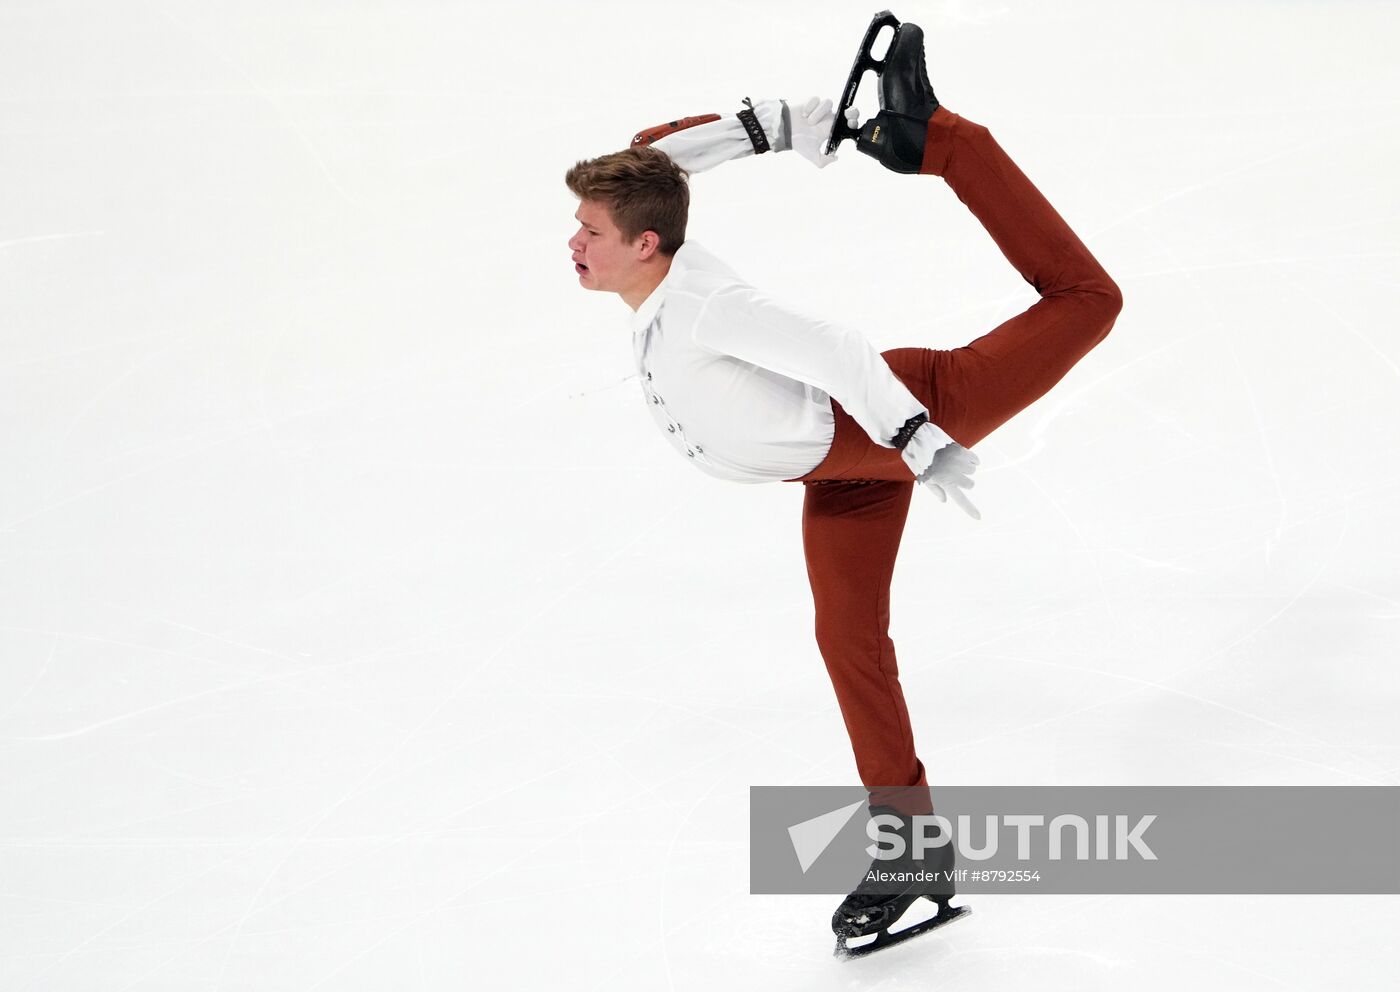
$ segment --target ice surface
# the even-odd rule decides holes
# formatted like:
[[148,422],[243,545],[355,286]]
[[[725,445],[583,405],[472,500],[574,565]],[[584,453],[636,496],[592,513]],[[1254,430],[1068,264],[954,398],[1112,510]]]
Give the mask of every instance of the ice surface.
[[[856,782],[845,732],[816,646],[799,535],[800,487],[725,485],[675,458],[644,413],[622,301],[579,290],[566,243],[574,228],[564,170],[676,115],[736,111],[742,98],[835,96],[872,9],[846,3],[506,5],[390,2],[8,3],[0,9],[0,888],[0,989],[13,990],[577,989],[581,990],[1382,988],[1394,981],[1397,898],[969,897],[971,921],[854,964],[830,959],[832,897],[747,895],[747,787]],[[918,493],[894,585],[893,632],[922,757],[935,784],[1400,784],[1398,515],[1399,7],[1381,3],[1018,3],[894,6],[926,29],[934,87],[947,107],[987,126],[1118,280],[1127,303],[1110,338],[1044,399],[979,446],[978,523]],[[942,182],[886,173],[848,144],[825,171],[789,155],[742,160],[694,178],[691,233],[765,291],[861,328],[880,346],[958,346],[1033,303],[1034,295]]]

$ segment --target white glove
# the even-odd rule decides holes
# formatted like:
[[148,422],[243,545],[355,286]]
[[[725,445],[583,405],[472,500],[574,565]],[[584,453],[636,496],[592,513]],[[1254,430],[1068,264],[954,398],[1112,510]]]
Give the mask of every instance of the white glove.
[[946,502],[950,492],[956,504],[975,519],[980,519],[980,513],[962,490],[972,488],[975,484],[970,477],[981,461],[975,453],[953,441],[948,435],[930,421],[919,427],[901,453],[903,459],[914,473],[918,482],[928,487],[942,502]]
[[818,167],[823,168],[835,161],[837,156],[825,154],[826,143],[830,137],[835,120],[832,100],[812,96],[799,106],[789,106],[791,148]]

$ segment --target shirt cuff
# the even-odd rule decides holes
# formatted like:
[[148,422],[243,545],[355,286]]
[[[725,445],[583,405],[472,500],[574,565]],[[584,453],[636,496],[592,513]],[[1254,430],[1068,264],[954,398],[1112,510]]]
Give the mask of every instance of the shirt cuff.
[[930,466],[937,451],[951,443],[955,443],[949,435],[930,421],[921,425],[901,452],[902,458],[916,478],[921,477]]
[[[787,107],[785,101],[778,99],[764,99],[753,102],[753,112],[758,122],[763,129],[772,151],[776,152],[789,149],[791,145],[790,138],[790,129],[784,126],[787,121]],[[737,121],[737,112],[733,115]]]

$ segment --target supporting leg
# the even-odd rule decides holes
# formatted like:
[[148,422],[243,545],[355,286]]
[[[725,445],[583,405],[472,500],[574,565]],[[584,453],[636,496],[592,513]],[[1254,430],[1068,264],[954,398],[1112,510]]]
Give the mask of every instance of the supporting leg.
[[910,720],[899,680],[894,645],[888,635],[890,584],[914,485],[910,482],[820,482],[804,486],[803,541],[814,602],[816,639],[830,675],[851,742],[861,780],[871,794],[871,805],[891,805],[909,814],[929,812],[924,765],[916,758]]

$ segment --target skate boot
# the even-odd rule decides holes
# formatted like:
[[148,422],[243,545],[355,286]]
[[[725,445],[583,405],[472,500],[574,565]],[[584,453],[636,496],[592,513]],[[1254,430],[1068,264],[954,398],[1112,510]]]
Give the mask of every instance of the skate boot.
[[889,170],[906,174],[917,174],[921,170],[929,119],[939,105],[927,74],[922,29],[916,24],[904,21],[896,29],[879,76],[879,112],[860,129],[855,141],[858,150],[875,158]]
[[[950,874],[956,863],[952,840],[925,852],[922,860],[914,855],[912,820],[887,807],[872,807],[871,814],[890,813],[903,821],[897,831],[905,843],[903,856],[894,859],[876,858],[856,889],[848,895],[833,915],[832,927],[837,939],[834,955],[844,958],[853,958],[887,947],[952,922],[972,912],[969,907],[952,907],[948,904],[956,891]],[[920,899],[929,899],[936,907],[935,915],[896,929],[904,916]],[[929,834],[930,840],[937,840],[936,835]],[[876,873],[887,873],[885,879]]]

